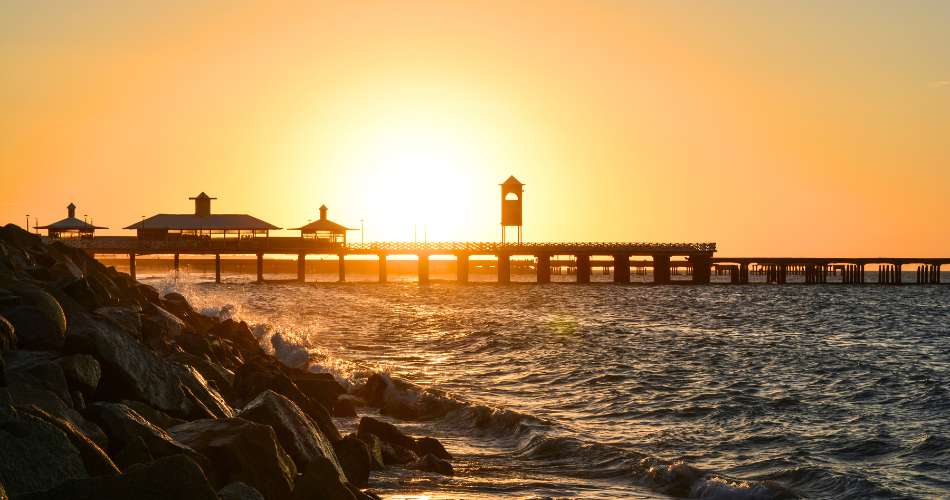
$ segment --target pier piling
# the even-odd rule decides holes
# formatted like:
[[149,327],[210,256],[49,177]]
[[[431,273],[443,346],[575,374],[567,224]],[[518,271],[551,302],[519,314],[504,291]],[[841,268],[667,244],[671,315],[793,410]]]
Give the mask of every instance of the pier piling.
[[215,283],[221,283],[221,254],[215,254]]
[[613,281],[616,283],[630,283],[630,264],[628,255],[614,255],[613,258],[614,262],[613,269]]
[[345,259],[343,254],[338,254],[338,282],[342,283],[345,282],[346,276],[345,263]]
[[469,265],[469,256],[466,254],[460,254],[456,256],[456,275],[458,283],[468,283]]
[[133,253],[129,253],[129,275],[134,279],[136,279],[136,255]]
[[590,255],[578,255],[576,258],[576,283],[590,283],[591,272],[590,259]]
[[510,255],[506,254],[499,254],[497,258],[496,268],[497,272],[497,283],[510,283]]
[[536,270],[536,279],[537,283],[550,283],[551,279],[551,274],[550,255],[537,255]]
[[302,283],[306,281],[306,254],[298,254],[297,261],[297,281]]
[[387,254],[378,254],[378,283],[387,283]]
[[264,282],[263,276],[264,256],[261,252],[256,255],[256,279],[258,283]]
[[429,254],[419,254],[418,257],[418,283],[429,283]]

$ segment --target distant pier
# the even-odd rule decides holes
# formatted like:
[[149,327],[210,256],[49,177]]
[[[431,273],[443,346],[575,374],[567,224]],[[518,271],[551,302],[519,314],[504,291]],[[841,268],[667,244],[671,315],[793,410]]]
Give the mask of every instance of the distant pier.
[[[289,255],[297,258],[297,281],[306,282],[306,259],[308,255],[334,256],[338,261],[338,282],[346,281],[346,256],[376,256],[379,282],[387,282],[387,263],[390,257],[416,257],[419,283],[430,281],[429,264],[432,257],[454,257],[456,264],[456,281],[469,282],[469,262],[474,257],[494,257],[498,283],[510,283],[513,269],[534,268],[537,283],[550,283],[552,274],[574,274],[576,283],[590,283],[593,272],[611,273],[613,283],[630,283],[632,275],[645,275],[649,268],[655,284],[710,284],[713,276],[728,276],[728,283],[747,284],[755,281],[779,284],[789,283],[789,276],[797,276],[800,284],[827,284],[829,276],[836,276],[835,282],[854,285],[868,283],[865,272],[867,266],[880,266],[874,283],[889,284],[939,284],[941,265],[950,264],[950,258],[872,258],[716,257],[716,243],[522,243],[454,242],[419,243],[404,242],[336,243],[293,237],[279,237],[232,239],[219,238],[150,240],[133,237],[98,236],[94,238],[56,240],[92,254],[128,255],[130,275],[136,276],[136,256],[155,255],[172,255],[174,269],[179,270],[180,255],[213,255],[215,260],[215,281],[221,282],[221,256],[256,256],[256,278],[263,282],[265,255]],[[904,271],[915,271],[914,280],[907,282]],[[512,260],[525,257],[529,260]]]

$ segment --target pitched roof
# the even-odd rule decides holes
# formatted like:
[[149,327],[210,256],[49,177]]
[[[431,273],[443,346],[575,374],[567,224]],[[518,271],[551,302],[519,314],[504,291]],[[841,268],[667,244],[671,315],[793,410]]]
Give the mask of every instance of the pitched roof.
[[74,217],[68,217],[51,224],[43,226],[35,226],[35,229],[66,230],[84,230],[105,229],[109,229],[106,227],[95,226]]
[[501,184],[502,185],[512,185],[510,184],[519,185],[525,185],[522,183],[512,175],[511,174],[508,179]]
[[194,197],[191,197],[188,199],[193,200],[214,200],[218,198],[213,198],[208,195],[204,192],[203,191]]
[[351,229],[329,220],[325,219],[319,219],[302,227],[296,228],[291,228],[291,230],[300,230],[303,232],[308,232],[327,231],[337,233],[341,233]]
[[142,221],[137,222],[123,229],[172,229],[199,230],[275,230],[281,228],[246,214],[218,214],[206,215],[184,214],[158,214]]

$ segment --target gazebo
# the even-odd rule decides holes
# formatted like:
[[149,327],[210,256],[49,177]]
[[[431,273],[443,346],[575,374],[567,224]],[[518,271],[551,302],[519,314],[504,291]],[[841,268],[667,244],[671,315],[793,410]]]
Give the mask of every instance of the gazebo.
[[195,214],[158,214],[126,227],[124,229],[135,229],[140,239],[158,240],[175,239],[197,239],[226,238],[230,237],[240,239],[244,238],[267,237],[270,230],[275,230],[280,228],[264,221],[246,214],[212,214],[210,206],[212,198],[203,192],[191,198],[195,203]]
[[33,228],[39,230],[46,229],[49,237],[54,238],[68,239],[77,238],[93,238],[95,229],[109,229],[105,227],[95,226],[75,217],[76,206],[71,202],[67,207],[68,213],[68,217],[49,225],[41,226],[36,226]]
[[301,238],[306,239],[312,239],[330,244],[346,244],[346,232],[354,229],[343,226],[327,219],[327,213],[328,209],[324,204],[319,208],[320,214],[320,219],[301,227],[291,229],[301,231]]

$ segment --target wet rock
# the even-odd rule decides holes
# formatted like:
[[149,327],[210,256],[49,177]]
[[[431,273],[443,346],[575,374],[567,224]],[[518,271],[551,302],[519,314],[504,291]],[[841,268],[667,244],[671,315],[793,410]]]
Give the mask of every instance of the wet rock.
[[380,409],[380,414],[400,419],[401,420],[416,420],[420,417],[418,407],[412,402],[400,399],[386,399],[383,403]]
[[206,471],[212,484],[222,487],[236,481],[242,481],[260,491],[265,498],[280,500],[289,498],[293,490],[297,471],[295,464],[279,443],[274,430],[270,427],[240,418],[198,420],[173,427],[168,431],[177,441],[196,450],[208,459],[209,465]]
[[94,394],[98,386],[101,375],[101,369],[97,360],[90,355],[82,354],[77,354],[60,358],[56,360],[56,364],[61,368],[70,389],[79,391],[86,396],[90,396]]
[[130,400],[123,400],[119,402],[125,405],[156,426],[166,430],[170,427],[181,424],[187,421],[172,417],[142,402]]
[[116,403],[99,402],[90,405],[89,409],[92,416],[102,427],[109,437],[111,450],[116,453],[133,444],[138,439],[142,440],[153,457],[161,457],[179,454],[188,455],[199,463],[203,460],[196,451],[178,442],[166,431],[154,425],[130,408],[122,404]]
[[84,478],[88,477],[81,455],[63,431],[54,425],[26,412],[19,411],[9,406],[0,407],[0,483],[4,484],[9,495],[16,497],[30,492],[39,491],[67,480]]
[[220,417],[230,417],[233,412],[221,396],[207,385],[202,376],[193,368],[162,359],[133,338],[113,325],[89,320],[75,326],[73,335],[85,339],[85,343],[100,362],[103,374],[96,396],[107,400],[132,399],[146,402],[153,407],[177,416],[203,416],[209,414]]
[[345,476],[350,483],[359,486],[366,486],[368,481],[370,471],[374,466],[372,457],[366,444],[354,436],[350,435],[332,445],[336,456],[343,469]]
[[438,458],[446,460],[451,460],[452,458],[451,454],[447,452],[441,442],[434,438],[430,437],[424,437],[415,439],[415,444],[414,451],[421,456],[431,454]]
[[385,463],[382,450],[383,444],[381,440],[376,436],[372,434],[365,433],[361,435],[355,434],[356,437],[365,444],[370,455],[371,459],[371,470],[381,470],[385,468]]
[[332,463],[325,459],[319,458],[309,464],[302,476],[298,479],[293,494],[293,500],[310,500],[314,499],[331,500],[356,500],[356,496],[352,492],[344,483],[340,481],[338,473]]
[[130,335],[137,337],[141,337],[142,323],[139,311],[131,307],[123,306],[109,306],[99,308],[94,311],[95,315],[103,318]]
[[301,410],[297,405],[287,398],[267,389],[245,407],[238,416],[242,418],[272,427],[280,443],[296,464],[298,470],[304,470],[309,463],[319,457],[328,458],[343,478],[344,471],[337,460],[333,445]]
[[338,397],[346,393],[346,389],[329,373],[313,373],[296,370],[291,375],[291,379],[304,394],[312,400],[318,402],[326,408],[333,408]]
[[410,449],[400,446],[385,442],[381,442],[382,455],[384,464],[389,465],[402,465],[416,462],[419,458],[417,454]]
[[356,394],[366,401],[369,406],[380,407],[384,401],[386,391],[390,385],[388,377],[378,373],[374,373],[369,377],[364,385],[357,389]]
[[136,437],[115,455],[115,463],[123,470],[127,470],[132,466],[138,464],[147,464],[155,460],[145,441],[140,437]]
[[233,400],[233,387],[234,373],[209,360],[207,356],[200,357],[184,352],[178,352],[168,357],[168,359],[184,365],[190,366],[197,370],[207,382],[227,400]]
[[71,407],[71,399],[67,382],[62,369],[55,361],[55,354],[44,351],[15,350],[4,354],[8,384],[14,391],[19,393],[24,400],[17,404],[30,404],[29,398],[34,397],[38,398],[36,402],[41,407],[50,406],[42,402],[47,396],[32,391],[39,390],[49,391],[56,396],[64,407]]
[[352,400],[348,398],[344,398],[340,397],[334,402],[333,409],[333,416],[335,417],[350,418],[358,416]]
[[70,442],[79,452],[87,473],[94,476],[119,474],[119,470],[102,448],[88,437],[70,421],[50,414],[34,406],[26,408],[20,408],[19,410],[39,418],[53,425],[66,434]]
[[86,403],[85,398],[81,392],[75,390],[70,392],[70,396],[72,401],[72,405],[74,409],[80,412],[84,411],[86,408]]
[[179,336],[175,341],[185,352],[195,356],[210,356],[213,352],[211,345],[207,337],[202,334],[192,333]]
[[365,434],[363,433],[373,434],[380,438],[383,442],[412,450],[415,444],[414,439],[406,435],[395,426],[391,424],[368,416],[363,416],[358,425],[358,434]]
[[219,497],[223,500],[264,500],[264,497],[254,488],[242,482],[234,482],[220,489],[218,492]]
[[238,400],[250,400],[266,390],[271,390],[288,398],[296,403],[304,413],[311,417],[326,437],[332,442],[341,439],[341,435],[333,422],[328,410],[305,395],[282,370],[275,360],[267,359],[260,359],[255,361],[244,364],[236,371],[234,381],[234,392]]
[[155,305],[153,311],[145,318],[160,331],[162,335],[169,337],[177,337],[183,334],[187,329],[186,323],[176,316],[162,307]]
[[147,464],[141,464],[130,467],[126,472],[118,476],[101,476],[88,479],[67,481],[49,490],[24,496],[16,500],[124,500],[128,499],[145,500],[218,500],[218,497],[199,466],[189,458],[181,455],[177,455],[159,459]]
[[17,347],[24,349],[47,350],[57,350],[63,347],[65,339],[64,331],[43,311],[34,306],[22,305],[9,310],[4,313],[7,320],[12,324],[17,335]]
[[213,325],[208,332],[212,336],[230,341],[236,348],[246,356],[265,356],[265,354],[256,338],[251,331],[249,326],[244,322],[238,322],[228,319],[216,325]]
[[413,468],[428,472],[432,472],[448,476],[454,475],[454,471],[452,466],[450,463],[431,454],[426,454],[413,464]]
[[0,315],[0,353],[9,350],[15,349],[17,346],[17,341],[14,327],[4,316]]

